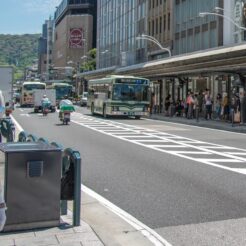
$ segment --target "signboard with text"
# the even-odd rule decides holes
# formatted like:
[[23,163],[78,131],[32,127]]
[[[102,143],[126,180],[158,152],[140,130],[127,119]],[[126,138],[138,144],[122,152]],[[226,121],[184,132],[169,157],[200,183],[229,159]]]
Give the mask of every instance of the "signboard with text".
[[81,28],[72,28],[70,29],[69,40],[69,48],[82,48],[83,46],[83,35],[84,37],[83,29]]

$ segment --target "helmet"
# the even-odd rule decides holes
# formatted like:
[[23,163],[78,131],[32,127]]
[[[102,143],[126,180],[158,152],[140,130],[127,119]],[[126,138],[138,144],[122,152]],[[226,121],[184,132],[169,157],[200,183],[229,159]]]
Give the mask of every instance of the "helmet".
[[65,94],[64,99],[68,99],[68,96],[66,95]]
[[46,98],[48,96],[44,95],[43,94],[43,98]]

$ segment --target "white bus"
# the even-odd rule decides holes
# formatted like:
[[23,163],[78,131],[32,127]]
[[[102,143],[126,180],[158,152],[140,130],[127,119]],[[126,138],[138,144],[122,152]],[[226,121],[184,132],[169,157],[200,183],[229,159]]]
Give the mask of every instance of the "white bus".
[[40,82],[29,81],[27,82],[23,82],[23,83],[20,89],[20,105],[21,107],[26,106],[33,106],[34,104],[33,95],[33,91],[35,90],[42,89],[42,90],[46,89],[46,83]]
[[105,118],[108,116],[132,116],[139,120],[141,116],[147,116],[149,113],[149,106],[150,102],[149,97],[149,93],[150,81],[147,79],[138,77],[130,76],[111,75],[105,78],[89,80],[88,83],[88,106],[91,110],[91,114],[102,114]]

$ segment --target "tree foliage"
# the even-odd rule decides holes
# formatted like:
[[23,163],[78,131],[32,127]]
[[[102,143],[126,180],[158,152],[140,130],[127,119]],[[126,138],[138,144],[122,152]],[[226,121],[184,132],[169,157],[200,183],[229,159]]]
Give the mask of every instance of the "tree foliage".
[[94,70],[96,69],[96,48],[92,49],[88,52],[87,58],[84,58],[85,60],[82,64],[81,68],[83,72]]
[[0,65],[12,65],[19,69],[23,69],[27,66],[28,66],[32,65],[34,60],[37,60],[38,56],[38,39],[40,36],[40,34],[33,34],[15,35],[11,35],[7,34],[7,35],[0,34]]

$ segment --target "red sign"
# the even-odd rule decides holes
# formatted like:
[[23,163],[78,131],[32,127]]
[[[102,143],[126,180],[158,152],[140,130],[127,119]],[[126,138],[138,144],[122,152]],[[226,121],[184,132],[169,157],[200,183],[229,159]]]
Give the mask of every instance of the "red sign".
[[82,28],[73,28],[71,29],[70,30],[69,43],[69,47],[72,48],[82,48],[83,46],[83,32]]

